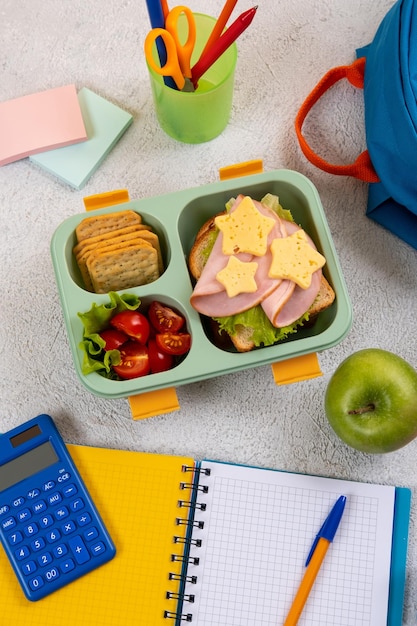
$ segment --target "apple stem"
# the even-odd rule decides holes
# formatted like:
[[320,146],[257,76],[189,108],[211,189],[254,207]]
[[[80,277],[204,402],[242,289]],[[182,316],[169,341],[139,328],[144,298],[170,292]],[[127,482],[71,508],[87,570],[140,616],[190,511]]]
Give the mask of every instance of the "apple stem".
[[356,415],[360,415],[366,413],[371,412],[375,410],[375,404],[371,403],[363,407],[349,411],[349,414]]

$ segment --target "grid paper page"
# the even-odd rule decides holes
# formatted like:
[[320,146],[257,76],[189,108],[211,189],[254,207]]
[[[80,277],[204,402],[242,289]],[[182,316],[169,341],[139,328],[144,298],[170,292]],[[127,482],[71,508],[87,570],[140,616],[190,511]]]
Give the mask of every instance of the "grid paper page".
[[183,464],[193,465],[193,460],[188,458],[69,445],[69,450],[115,544],[117,552],[113,560],[47,597],[35,603],[26,600],[3,551],[0,548],[0,579],[1,623],[16,626],[129,626],[135,624],[150,626],[167,626],[172,621],[164,619],[164,609],[176,611],[176,600],[166,600],[166,591],[178,591],[178,582],[168,580],[169,572],[181,572],[182,563],[170,562],[170,555],[179,551],[173,543],[173,536],[185,536],[185,526],[176,526],[176,518],[182,514],[177,501],[185,495],[180,489],[180,482],[184,481]]
[[201,482],[208,485],[210,491],[199,498],[207,504],[206,511],[197,511],[196,518],[205,522],[204,529],[194,531],[193,537],[202,539],[202,547],[193,547],[190,555],[200,557],[199,565],[189,565],[189,573],[198,576],[196,584],[190,585],[186,593],[195,593],[195,603],[183,609],[193,614],[193,623],[199,626],[279,626],[283,624],[305,570],[305,562],[315,536],[339,495],[346,495],[347,502],[339,528],[326,556],[299,621],[299,626],[380,626],[387,623],[391,545],[395,488],[217,463],[207,462],[202,465],[211,469],[211,477],[202,477]]

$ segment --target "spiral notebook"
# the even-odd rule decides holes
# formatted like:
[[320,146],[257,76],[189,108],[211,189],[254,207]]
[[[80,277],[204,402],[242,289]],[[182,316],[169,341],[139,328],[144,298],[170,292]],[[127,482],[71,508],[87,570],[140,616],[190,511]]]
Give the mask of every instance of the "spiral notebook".
[[31,626],[87,624],[91,626],[177,626],[188,622],[199,626],[278,626],[282,624],[303,574],[305,560],[318,529],[338,495],[346,494],[347,502],[341,523],[303,612],[299,623],[326,626],[393,626],[401,623],[410,507],[409,489],[360,483],[215,462],[195,462],[192,458],[76,446],[68,446],[116,545],[117,555],[112,561],[36,603],[26,600],[4,554],[0,550],[0,595],[2,623]]

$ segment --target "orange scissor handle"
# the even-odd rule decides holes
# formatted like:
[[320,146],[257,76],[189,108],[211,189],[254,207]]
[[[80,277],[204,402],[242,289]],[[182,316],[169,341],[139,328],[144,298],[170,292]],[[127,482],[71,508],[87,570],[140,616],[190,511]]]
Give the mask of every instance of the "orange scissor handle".
[[[183,75],[188,78],[191,78],[191,57],[195,46],[196,38],[196,25],[193,13],[187,6],[176,6],[168,13],[165,26],[175,41],[179,64],[181,68]],[[178,20],[181,14],[185,15],[188,25],[188,34],[185,43],[181,42],[178,32]]]
[[[185,84],[185,79],[178,60],[177,47],[173,37],[168,31],[162,28],[153,28],[148,34],[144,42],[145,55],[149,66],[158,74],[165,77],[171,76],[175,82],[179,90],[182,90]],[[155,60],[154,53],[154,46],[156,46],[156,41],[160,36],[165,46],[167,59],[164,65],[159,66]]]

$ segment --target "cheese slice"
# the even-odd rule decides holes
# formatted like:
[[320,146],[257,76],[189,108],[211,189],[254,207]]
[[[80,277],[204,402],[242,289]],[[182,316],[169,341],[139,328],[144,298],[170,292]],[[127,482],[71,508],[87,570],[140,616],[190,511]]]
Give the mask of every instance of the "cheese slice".
[[311,285],[312,274],[319,269],[324,266],[327,259],[311,246],[304,230],[300,229],[288,237],[276,239],[272,241],[271,246],[272,260],[269,271],[269,277],[273,278],[288,279],[293,281],[303,289],[307,289]]
[[231,298],[241,293],[253,293],[257,291],[257,285],[254,277],[258,267],[258,262],[242,262],[234,256],[230,256],[227,264],[222,270],[217,273],[216,278],[225,288],[227,295]]
[[215,218],[215,224],[222,233],[222,250],[224,254],[229,255],[237,254],[240,252],[246,252],[256,256],[263,256],[267,250],[267,237],[275,224],[275,220],[264,215],[259,211],[250,197],[246,196],[241,201],[236,209],[230,213]]

